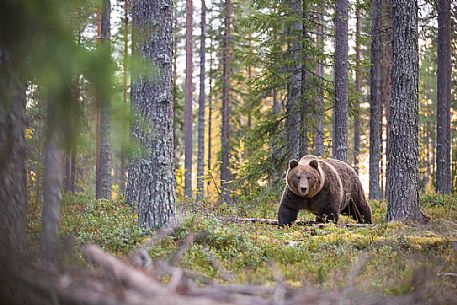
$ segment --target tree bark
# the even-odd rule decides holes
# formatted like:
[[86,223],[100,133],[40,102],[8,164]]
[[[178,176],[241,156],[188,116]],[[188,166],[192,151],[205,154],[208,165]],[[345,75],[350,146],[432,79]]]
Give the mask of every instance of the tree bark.
[[[208,138],[207,161],[207,165],[208,175],[211,175],[212,167],[211,163],[212,143],[212,114],[213,108],[212,104],[213,84],[213,69],[212,71],[213,63],[213,39],[211,36],[210,41],[210,49],[209,56],[210,54],[209,63],[209,84],[208,107]],[[208,188],[211,182],[209,180],[208,183]]]
[[192,124],[192,85],[193,63],[192,34],[192,26],[193,22],[192,18],[193,10],[192,0],[186,0],[186,69],[185,92],[185,106],[184,135],[185,157],[185,198],[192,198],[192,147],[193,143]]
[[[128,103],[128,74],[127,70],[128,68],[128,55],[129,57],[128,50],[129,46],[128,45],[129,39],[128,35],[129,31],[129,8],[128,6],[129,0],[124,0],[124,35],[123,40],[124,44],[123,55],[123,99],[124,103]],[[126,183],[126,156],[125,151],[122,147],[120,157],[120,169],[119,193],[122,197],[125,195]]]
[[436,157],[436,193],[447,194],[451,193],[451,123],[450,119],[451,103],[451,77],[452,73],[451,50],[451,0],[438,0],[438,39],[437,46],[438,50],[437,77],[437,134]]
[[[129,181],[127,193],[134,194],[130,198],[136,200],[133,204],[138,205],[139,213],[139,226],[146,228],[159,228],[173,221],[175,217],[176,183],[175,176],[173,130],[172,66],[173,54],[172,15],[172,0],[142,0],[132,2],[133,50],[133,55],[150,61],[158,69],[156,78],[142,74],[136,70],[132,70],[132,104],[135,115],[135,120],[132,132],[134,138],[142,144],[145,150],[145,156],[132,161],[129,170]],[[141,119],[146,120],[149,124],[141,124]],[[134,183],[129,183],[131,178]]]
[[12,57],[2,40],[0,42],[0,160],[0,257],[2,276],[2,285],[0,291],[0,295],[5,302],[14,301],[18,304],[33,304],[28,298],[27,291],[13,279],[23,272],[22,268],[27,249],[26,222],[27,194],[25,129],[26,125],[26,89],[17,68],[18,63]]
[[288,3],[293,21],[289,26],[288,35],[288,48],[289,60],[292,62],[288,78],[287,85],[286,119],[285,124],[288,152],[288,160],[301,158],[300,153],[302,134],[301,128],[303,119],[302,114],[303,109],[302,104],[302,73],[303,69],[302,60],[302,42],[303,24],[302,20],[303,8],[303,4],[302,0],[290,0]]
[[225,12],[224,29],[225,27],[224,40],[223,67],[222,92],[223,90],[222,103],[222,112],[221,147],[222,162],[220,166],[221,172],[221,190],[223,198],[226,202],[230,202],[230,194],[228,185],[231,179],[230,166],[230,113],[231,109],[230,104],[230,96],[231,86],[230,82],[231,78],[232,60],[231,48],[232,38],[232,0],[225,0]]
[[61,140],[61,136],[57,122],[58,118],[56,113],[55,98],[52,94],[48,97],[46,141],[44,154],[45,158],[45,168],[43,184],[43,202],[42,223],[41,246],[42,252],[45,258],[50,262],[54,262],[57,255],[59,235],[60,217],[60,207],[62,198],[61,189],[63,185],[63,170],[64,154],[62,148],[59,147]]
[[419,72],[418,39],[418,10],[417,1],[405,0],[393,0],[393,61],[392,80],[393,86],[391,108],[389,120],[389,146],[387,170],[387,198],[388,202],[387,221],[401,220],[425,222],[428,218],[419,210],[418,173],[418,76]]
[[357,96],[355,101],[354,122],[354,137],[353,156],[353,160],[354,170],[359,174],[359,162],[360,140],[360,126],[361,124],[360,119],[360,115],[361,89],[361,85],[360,74],[361,70],[360,66],[361,58],[360,53],[361,24],[360,26],[361,13],[360,2],[357,0],[356,5],[356,26],[355,49],[355,89]]
[[334,129],[333,158],[347,162],[348,140],[348,0],[336,0],[335,49],[335,68],[334,75],[335,89],[334,112]]
[[[100,102],[100,167],[99,171],[100,179],[99,189],[96,193],[96,199],[100,198],[111,199],[112,195],[112,169],[111,130],[111,76],[109,75],[104,76],[104,82],[101,87],[100,94],[101,95]],[[111,7],[110,0],[103,0],[102,4],[101,25],[101,41],[100,46],[103,53],[104,63],[109,65],[111,61],[110,22],[110,17]]]
[[[321,59],[318,59],[316,67],[316,73],[319,79],[320,84],[318,89],[318,93],[316,103],[316,127],[314,140],[315,150],[315,155],[320,156],[324,156],[324,114],[325,108],[324,99],[323,81],[324,73],[324,66]],[[324,52],[324,20],[323,16],[324,12],[324,8],[322,2],[318,3],[317,11],[318,21],[316,39],[316,47],[320,52]]]
[[371,4],[372,34],[371,59],[370,80],[370,134],[369,157],[369,199],[381,199],[379,178],[380,142],[380,124],[381,120],[380,107],[381,100],[380,99],[380,71],[381,67],[380,56],[380,22],[379,13],[380,5],[379,0],[373,0]]
[[203,199],[204,195],[204,144],[205,110],[205,79],[206,77],[205,72],[206,50],[205,46],[206,36],[206,9],[205,0],[201,0],[201,19],[200,56],[200,78],[199,101],[198,124],[198,149],[197,172],[197,200],[199,201]]

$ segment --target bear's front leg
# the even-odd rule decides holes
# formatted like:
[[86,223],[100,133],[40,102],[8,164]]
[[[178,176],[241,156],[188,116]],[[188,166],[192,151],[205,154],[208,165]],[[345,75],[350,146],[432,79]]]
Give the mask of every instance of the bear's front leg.
[[287,225],[289,225],[297,219],[298,214],[298,210],[292,209],[286,206],[285,204],[281,203],[281,204],[278,211],[278,224],[282,226]]

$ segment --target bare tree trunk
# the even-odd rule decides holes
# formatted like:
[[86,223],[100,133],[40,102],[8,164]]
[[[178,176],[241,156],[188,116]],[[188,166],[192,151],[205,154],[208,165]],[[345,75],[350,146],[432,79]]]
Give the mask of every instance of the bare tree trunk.
[[393,65],[392,78],[393,86],[391,108],[389,120],[390,127],[387,175],[388,204],[387,215],[387,221],[402,220],[425,222],[427,218],[421,212],[419,208],[418,175],[418,123],[419,119],[418,106],[418,77],[419,73],[418,36],[418,11],[417,0],[393,0]]
[[1,94],[0,105],[0,233],[0,257],[2,276],[2,286],[0,290],[2,301],[14,300],[19,304],[32,304],[30,300],[26,303],[27,295],[14,279],[10,280],[9,276],[16,276],[22,272],[23,260],[27,250],[26,225],[27,190],[26,161],[26,147],[24,131],[26,126],[26,90],[23,82],[17,72],[17,62],[12,58],[0,39],[0,90]]
[[381,66],[380,57],[380,22],[379,13],[380,5],[379,0],[372,0],[371,7],[372,29],[371,65],[370,74],[370,129],[369,162],[369,199],[381,199],[379,178],[380,144],[380,124],[381,120],[380,107],[381,102],[380,97],[380,70]]
[[[152,78],[135,70],[132,71],[132,103],[136,116],[132,132],[134,137],[145,147],[146,155],[140,159],[132,160],[129,169],[129,181],[127,193],[135,193],[130,198],[136,200],[132,205],[138,205],[139,211],[139,226],[147,228],[157,228],[167,225],[175,219],[176,184],[175,175],[173,132],[172,64],[173,58],[172,16],[173,6],[172,0],[139,0],[133,2],[132,11],[133,55],[142,57],[152,62],[158,70],[157,76]],[[141,124],[141,120],[147,120],[148,124]],[[129,183],[132,178],[134,183]]]
[[201,0],[201,26],[200,49],[200,82],[199,101],[198,124],[198,149],[197,172],[197,200],[199,201],[203,199],[204,195],[204,144],[205,110],[205,80],[206,76],[205,72],[206,50],[205,46],[206,36],[206,9],[205,0]]
[[[99,190],[96,191],[97,198],[111,199],[112,195],[112,171],[111,128],[111,76],[105,76],[105,81],[101,88],[100,111],[100,167],[99,171],[100,179]],[[103,53],[104,61],[107,65],[111,60],[110,23],[110,17],[111,7],[110,0],[103,0],[102,4],[101,27],[101,46]]]
[[[100,153],[101,143],[101,95],[99,91],[100,90],[96,90],[95,95],[95,104],[96,110],[95,108],[96,131],[96,149],[95,147],[96,161],[95,173],[96,179],[95,192],[96,198],[101,197],[99,193],[101,189]],[[96,41],[97,47],[100,47],[101,41],[101,32],[102,14],[101,10],[97,10],[97,36]]]
[[436,165],[436,193],[448,194],[451,193],[451,129],[450,125],[451,97],[451,78],[452,72],[451,49],[451,0],[438,0],[438,40],[437,44],[438,48],[437,79],[437,130]]
[[[316,127],[314,140],[315,150],[315,154],[318,156],[324,156],[324,113],[325,109],[324,100],[323,80],[324,74],[324,66],[321,59],[318,60],[316,67],[316,73],[319,78],[320,85],[318,89],[317,99],[316,104]],[[323,2],[319,2],[317,7],[318,21],[316,39],[316,47],[320,52],[324,51],[324,20],[323,16],[324,12],[324,7],[322,3]]]
[[361,99],[360,97],[362,93],[361,90],[361,85],[360,74],[361,70],[360,65],[361,60],[360,53],[360,40],[361,36],[360,23],[361,16],[360,15],[360,2],[357,0],[356,5],[356,27],[355,50],[355,88],[357,96],[355,103],[354,120],[354,140],[353,159],[354,169],[358,174],[359,170],[359,162],[360,140],[360,105]]
[[[212,71],[213,63],[213,39],[211,36],[210,41],[210,51],[209,56],[210,54],[209,65],[209,85],[208,108],[208,138],[207,161],[207,166],[208,174],[211,175],[212,165],[211,166],[212,140],[212,112],[213,108],[212,108],[213,80],[213,69]],[[208,188],[211,182],[209,180],[208,183]]]
[[[381,22],[382,26],[382,39],[380,39],[381,45],[381,56],[380,63],[381,61],[380,74],[381,89],[380,96],[381,94],[380,105],[382,108],[380,116],[381,123],[380,130],[380,139],[381,143],[380,160],[381,161],[380,168],[380,180],[381,198],[384,199],[386,194],[385,183],[385,171],[384,160],[387,160],[389,125],[384,123],[384,118],[388,121],[392,92],[392,83],[391,79],[392,69],[392,4],[391,0],[382,0],[380,11],[383,13]],[[385,133],[386,139],[382,139]]]
[[289,38],[287,47],[288,47],[289,60],[292,62],[288,78],[287,87],[287,99],[286,108],[287,114],[285,124],[288,152],[288,159],[296,159],[300,158],[300,151],[302,138],[301,134],[302,134],[301,128],[303,119],[302,114],[303,109],[302,104],[302,73],[303,69],[302,60],[302,42],[303,24],[302,20],[303,8],[303,4],[302,0],[289,0],[290,11],[292,12],[293,21],[289,27],[288,34]]
[[185,158],[185,198],[192,198],[192,147],[193,143],[192,124],[192,85],[193,63],[192,34],[192,28],[193,22],[192,17],[193,11],[192,0],[186,0],[186,69],[185,92],[185,111],[184,134]]
[[56,258],[57,252],[59,234],[60,216],[60,207],[62,198],[61,191],[63,184],[63,160],[64,156],[63,151],[59,146],[60,138],[60,133],[58,125],[56,122],[58,118],[55,112],[55,101],[53,96],[48,97],[47,124],[45,151],[45,169],[43,185],[43,203],[42,226],[41,243],[42,253],[49,262],[54,262]]
[[230,202],[230,194],[228,184],[231,180],[230,165],[230,98],[231,84],[230,84],[232,64],[231,62],[232,58],[231,52],[232,34],[232,4],[231,0],[225,0],[225,15],[224,26],[225,30],[224,37],[223,71],[222,88],[223,93],[222,100],[222,119],[221,142],[221,148],[222,162],[220,166],[221,168],[221,190],[223,198],[226,202]]
[[[123,97],[124,103],[128,103],[128,71],[127,73],[128,65],[128,44],[129,38],[128,40],[129,26],[129,14],[128,16],[129,9],[128,4],[130,0],[124,0],[124,35],[123,40],[124,44],[123,55]],[[126,157],[124,149],[122,147],[120,157],[120,172],[119,193],[121,196],[125,196],[126,180]]]
[[348,141],[348,0],[336,0],[336,21],[335,28],[336,32],[335,43],[335,68],[334,75],[335,81],[334,120],[334,130],[333,157],[338,160],[347,161]]

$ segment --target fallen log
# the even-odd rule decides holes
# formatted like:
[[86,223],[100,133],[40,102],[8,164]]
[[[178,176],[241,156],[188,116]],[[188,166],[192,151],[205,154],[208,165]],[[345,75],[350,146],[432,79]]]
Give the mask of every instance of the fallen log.
[[[270,225],[279,225],[278,220],[274,219],[258,218],[251,218],[229,217],[218,217],[219,220],[223,222],[244,223],[256,223]],[[332,223],[322,223],[315,221],[303,221],[300,220],[293,222],[293,225],[304,226],[311,226],[315,227],[322,228],[333,225]],[[367,227],[373,226],[373,224],[369,224],[347,223],[336,224],[337,227],[346,227],[350,228]]]

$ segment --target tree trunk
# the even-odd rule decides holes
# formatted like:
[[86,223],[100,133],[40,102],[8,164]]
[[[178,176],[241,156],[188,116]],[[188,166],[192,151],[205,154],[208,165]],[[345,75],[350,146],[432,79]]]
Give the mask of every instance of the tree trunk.
[[356,26],[355,49],[355,89],[357,96],[355,101],[354,122],[354,137],[353,160],[354,170],[359,174],[359,162],[360,140],[360,112],[361,94],[362,96],[361,88],[360,71],[361,73],[360,62],[361,62],[360,51],[361,26],[360,23],[361,16],[360,10],[361,10],[359,1],[357,0],[356,5]]
[[422,214],[419,208],[418,175],[418,75],[419,58],[418,53],[418,14],[417,0],[393,0],[393,63],[392,80],[393,86],[391,108],[389,120],[389,145],[387,172],[388,207],[387,212],[387,221],[398,220],[406,220],[424,222],[428,219]]
[[[107,75],[100,91],[101,96],[100,103],[100,167],[99,171],[100,179],[99,190],[96,191],[97,199],[102,198],[111,199],[112,195],[112,167],[111,163],[112,159],[111,140],[111,94],[111,76]],[[105,63],[109,64],[111,60],[110,24],[110,15],[111,9],[110,0],[104,0],[102,3],[101,28],[101,46]]]
[[452,71],[451,52],[451,0],[438,0],[438,40],[437,44],[438,48],[437,79],[437,134],[436,157],[436,193],[448,194],[451,193],[451,127],[450,122],[451,100],[451,75]]
[[[132,10],[133,42],[133,55],[144,58],[152,63],[158,71],[157,76],[153,78],[149,75],[145,75],[136,70],[132,70],[132,105],[135,112],[135,120],[132,132],[133,136],[142,144],[146,152],[140,159],[132,161],[129,170],[129,182],[127,193],[136,194],[129,198],[137,200],[133,204],[138,205],[139,213],[139,226],[146,228],[158,228],[168,224],[175,219],[176,182],[175,177],[173,130],[172,64],[173,56],[172,17],[172,0],[142,0],[133,2]],[[142,120],[146,120],[149,124],[141,124]],[[134,183],[130,183],[131,178]]]
[[[315,154],[318,156],[324,156],[324,111],[325,111],[323,83],[324,71],[324,66],[322,62],[322,59],[318,59],[316,67],[316,73],[319,78],[319,85],[316,104],[316,127],[314,140],[315,150]],[[316,49],[323,53],[324,49],[324,20],[323,16],[324,12],[324,8],[322,2],[319,2],[317,7],[318,13],[317,11],[318,21],[316,39]]]
[[184,135],[185,157],[185,198],[192,198],[192,148],[193,142],[192,135],[192,83],[193,65],[192,32],[192,23],[193,25],[192,17],[193,11],[192,0],[186,0],[186,69],[185,92],[185,108]]
[[288,49],[289,59],[292,63],[290,69],[287,86],[287,99],[286,108],[287,114],[285,124],[288,152],[288,160],[301,158],[300,152],[302,137],[302,132],[301,128],[303,119],[302,114],[303,107],[302,106],[302,72],[303,68],[302,61],[302,42],[303,24],[302,20],[303,6],[302,0],[290,0],[289,2],[290,10],[292,14],[293,21],[290,26],[288,32]]
[[[124,0],[124,35],[123,40],[124,44],[123,55],[123,99],[124,103],[128,103],[128,71],[127,73],[128,65],[128,44],[129,38],[128,40],[129,26],[129,16],[128,14],[129,10],[128,6],[129,0]],[[122,147],[120,157],[120,170],[119,193],[122,197],[125,195],[126,181],[126,156],[124,148]]]
[[348,0],[336,0],[335,51],[335,69],[334,73],[335,89],[334,114],[334,130],[333,157],[338,160],[347,161],[348,141]]
[[41,242],[42,252],[49,262],[54,262],[56,258],[59,236],[60,214],[60,207],[62,198],[61,191],[63,184],[63,162],[64,155],[63,151],[59,146],[61,141],[59,128],[57,122],[57,117],[54,96],[48,97],[47,120],[47,125],[45,151],[45,168],[43,184],[43,203],[42,226]]
[[379,178],[380,142],[380,124],[381,120],[380,111],[380,70],[381,66],[380,57],[380,22],[379,18],[380,0],[373,0],[371,4],[372,32],[371,60],[370,79],[370,134],[369,157],[369,199],[381,199]]
[[[212,104],[213,84],[213,69],[212,71],[213,63],[213,39],[211,36],[210,41],[210,49],[209,56],[210,54],[209,63],[209,84],[208,107],[208,134],[207,165],[208,175],[212,175],[211,171],[212,169],[211,160],[211,156],[212,150],[211,152],[212,144],[212,112],[213,108]],[[208,181],[208,188],[211,183],[209,179]]]
[[[101,135],[101,95],[97,87],[95,94],[95,104],[96,110],[95,108],[96,131],[96,145],[95,152],[96,156],[95,172],[96,179],[95,192],[96,198],[100,197],[99,193],[101,189],[100,162]],[[99,49],[101,42],[101,32],[102,14],[101,10],[97,10],[97,32],[96,45]]]
[[205,110],[205,64],[206,50],[205,46],[206,34],[206,9],[205,0],[201,0],[201,27],[200,50],[200,78],[199,101],[198,124],[198,149],[197,172],[197,200],[199,201],[203,199],[204,195],[204,144]]
[[230,194],[228,186],[231,179],[230,168],[230,109],[231,111],[230,102],[230,98],[231,84],[230,84],[232,64],[231,62],[232,58],[231,52],[232,32],[232,4],[231,0],[225,0],[225,12],[224,29],[225,27],[224,40],[223,67],[222,92],[223,90],[222,103],[222,118],[221,141],[221,148],[222,162],[220,166],[221,170],[221,190],[223,198],[226,202],[230,202]]
[[8,51],[0,40],[0,90],[1,94],[0,105],[0,233],[0,261],[2,265],[2,286],[0,293],[3,301],[13,300],[20,304],[32,304],[31,300],[27,300],[27,292],[22,289],[16,280],[23,270],[23,259],[27,251],[26,223],[27,189],[26,162],[26,147],[24,131],[26,124],[26,90],[23,82],[17,72],[17,64],[10,56]]

